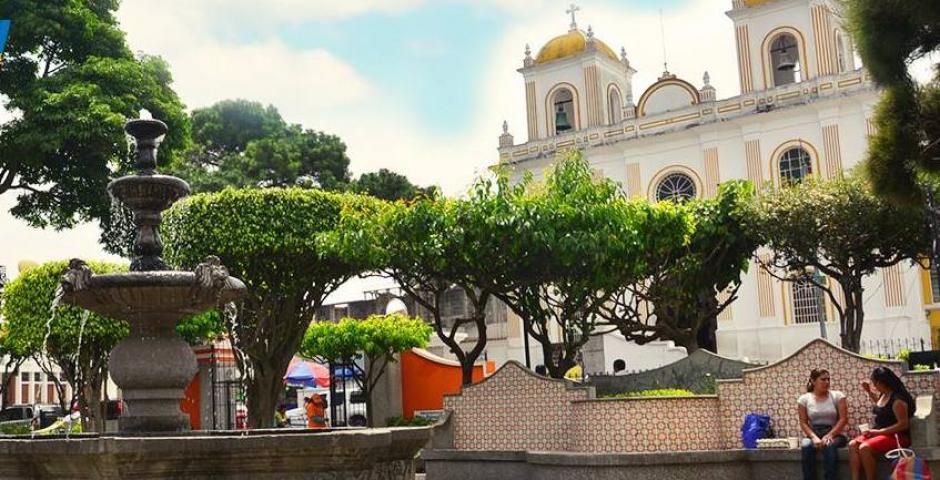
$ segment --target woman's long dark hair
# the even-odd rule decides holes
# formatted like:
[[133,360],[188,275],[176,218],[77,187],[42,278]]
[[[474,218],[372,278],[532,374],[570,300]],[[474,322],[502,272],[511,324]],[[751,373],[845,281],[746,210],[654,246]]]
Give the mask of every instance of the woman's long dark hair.
[[814,383],[818,378],[824,374],[829,374],[830,372],[824,368],[818,369],[811,369],[810,376],[807,385],[807,392],[814,392]]
[[909,392],[899,377],[890,369],[884,366],[881,366],[874,369],[870,377],[872,381],[877,381],[887,386],[902,400],[908,405],[908,416],[913,418],[916,408],[913,396]]

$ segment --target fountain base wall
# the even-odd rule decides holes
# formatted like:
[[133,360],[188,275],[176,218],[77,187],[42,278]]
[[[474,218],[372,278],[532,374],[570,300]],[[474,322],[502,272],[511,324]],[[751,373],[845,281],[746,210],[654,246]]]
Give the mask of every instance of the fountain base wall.
[[414,457],[429,439],[430,427],[417,428],[368,429],[321,432],[300,430],[254,431],[249,435],[239,435],[232,432],[194,432],[188,435],[168,436],[108,436],[65,439],[0,439],[0,470],[2,478],[71,479],[177,478],[198,479],[299,479],[340,480],[365,478],[379,480],[414,480]]

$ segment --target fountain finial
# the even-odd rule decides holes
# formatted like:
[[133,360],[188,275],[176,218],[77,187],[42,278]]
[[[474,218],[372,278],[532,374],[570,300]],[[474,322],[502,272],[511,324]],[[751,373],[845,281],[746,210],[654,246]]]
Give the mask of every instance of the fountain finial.
[[139,175],[151,175],[155,173],[156,168],[157,150],[164,136],[168,131],[167,125],[162,121],[150,118],[140,118],[128,122],[125,126],[125,131],[130,135],[135,138],[137,152],[135,166]]

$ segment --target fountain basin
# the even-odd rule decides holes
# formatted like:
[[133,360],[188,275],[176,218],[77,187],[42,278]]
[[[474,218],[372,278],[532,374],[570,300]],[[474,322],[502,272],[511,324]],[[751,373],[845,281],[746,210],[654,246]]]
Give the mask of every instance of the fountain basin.
[[110,182],[107,188],[110,194],[135,210],[148,210],[161,211],[169,207],[176,201],[190,194],[190,188],[187,182],[177,177],[156,174],[152,175],[132,175],[119,178]]
[[174,478],[201,479],[217,478],[236,479],[408,479],[414,479],[413,459],[430,437],[430,427],[417,428],[395,428],[322,431],[300,430],[258,430],[250,432],[194,432],[184,435],[162,436],[87,436],[30,440],[26,438],[0,438],[0,470],[5,478],[73,479]]
[[228,277],[220,288],[207,288],[200,285],[194,272],[166,271],[150,271],[95,275],[91,277],[87,286],[77,290],[67,292],[63,297],[63,301],[111,318],[120,319],[133,323],[143,318],[156,315],[164,316],[171,311],[179,317],[204,312],[218,305],[230,302],[241,296],[246,290],[245,284],[233,277]]

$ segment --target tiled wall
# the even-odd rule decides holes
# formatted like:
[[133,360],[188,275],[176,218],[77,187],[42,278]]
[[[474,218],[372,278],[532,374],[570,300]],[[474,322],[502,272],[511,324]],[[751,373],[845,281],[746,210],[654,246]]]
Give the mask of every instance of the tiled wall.
[[578,452],[643,452],[713,450],[720,448],[721,443],[718,410],[718,397],[702,397],[688,398],[600,399],[574,402],[572,426],[567,450]]
[[444,397],[444,408],[455,412],[454,436],[455,448],[469,450],[518,450],[561,451],[566,450],[573,401],[593,398],[593,389],[581,387],[575,388],[563,380],[552,380],[536,375],[515,362],[508,362],[492,376],[480,383],[464,389],[461,395]]
[[[821,340],[815,340],[787,358],[771,365],[745,371],[741,380],[718,381],[719,407],[723,432],[722,448],[741,448],[740,427],[745,414],[751,412],[767,414],[771,417],[777,436],[800,436],[796,403],[798,396],[805,392],[810,370],[814,368],[827,368],[831,373],[831,388],[846,393],[849,409],[849,432],[854,435],[858,424],[871,422],[871,403],[860,387],[861,381],[867,379],[874,368],[880,365],[887,365],[900,374],[903,368],[903,362],[885,362],[867,359],[847,352]],[[906,374],[902,377],[913,395],[937,393],[940,377],[936,372]],[[940,401],[940,397],[935,397],[935,402]]]
[[[547,379],[530,372],[518,363],[510,362],[485,381],[464,389],[462,394],[445,397],[444,407],[455,413],[455,448],[469,450],[517,450],[595,452],[641,452],[706,450],[740,448],[740,428],[744,415],[750,412],[765,413],[771,416],[778,436],[799,436],[796,399],[804,392],[810,369],[824,367],[832,371],[832,387],[848,394],[850,431],[854,432],[858,423],[870,423],[870,402],[860,388],[860,382],[868,377],[874,367],[885,363],[899,373],[903,367],[900,362],[878,362],[854,355],[817,339],[782,361],[768,366],[744,371],[742,379],[719,381],[717,396],[632,399],[593,399],[593,390],[573,387],[564,381]],[[903,378],[913,395],[934,394],[934,409],[940,408],[940,372],[907,373]]]

